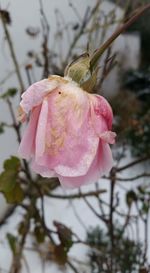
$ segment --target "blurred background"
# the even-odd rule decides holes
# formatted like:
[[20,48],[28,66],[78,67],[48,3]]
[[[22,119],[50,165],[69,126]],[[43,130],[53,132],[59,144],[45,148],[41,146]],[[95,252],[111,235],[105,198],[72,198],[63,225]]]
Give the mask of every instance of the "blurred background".
[[[107,98],[111,104],[114,112],[114,129],[117,133],[117,144],[112,148],[115,160],[113,172],[102,178],[93,185],[89,185],[77,190],[63,190],[56,179],[43,179],[30,171],[30,163],[26,163],[29,170],[30,178],[26,170],[24,175],[22,169],[23,163],[17,158],[18,141],[23,131],[22,127],[17,121],[17,110],[20,99],[20,95],[30,84],[54,74],[63,76],[66,65],[86,51],[92,53],[113,33],[120,24],[125,22],[137,8],[149,3],[145,0],[126,1],[118,0],[114,1],[98,0],[54,0],[33,0],[29,2],[21,0],[0,0],[0,162],[0,272],[18,273],[23,272],[41,273],[54,272],[125,273],[150,273],[150,239],[149,234],[150,226],[150,170],[149,166],[150,152],[150,65],[150,11],[146,11],[142,17],[117,38],[110,48],[103,55],[99,63],[99,68],[97,84],[93,92],[100,94]],[[28,188],[27,182],[32,178],[36,187],[30,185],[31,196],[26,195]],[[35,188],[39,187],[39,193]]]

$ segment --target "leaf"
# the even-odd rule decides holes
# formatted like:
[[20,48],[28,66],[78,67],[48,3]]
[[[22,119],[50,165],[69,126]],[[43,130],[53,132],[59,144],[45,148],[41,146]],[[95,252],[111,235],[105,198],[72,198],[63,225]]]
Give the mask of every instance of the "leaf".
[[147,204],[145,201],[142,205],[142,211],[147,214],[149,212],[150,206],[147,201]]
[[9,192],[5,192],[4,194],[6,199],[8,203],[14,203],[12,204],[17,203],[21,203],[23,201],[24,197],[24,193],[22,189],[19,184],[20,183],[16,183],[15,187],[10,191]]
[[132,190],[131,190],[127,192],[126,197],[126,201],[128,206],[131,206],[133,202],[136,202],[137,201],[137,197],[136,193]]
[[72,233],[71,229],[60,223],[56,221],[53,221],[54,224],[57,230],[58,236],[60,240],[61,243],[66,250],[66,251],[70,251],[69,250],[71,247],[73,243],[72,240]]
[[40,226],[36,226],[34,230],[34,234],[38,243],[43,243],[45,238],[45,234],[43,228]]
[[0,9],[0,17],[2,17],[2,18],[6,24],[11,24],[11,20],[10,13],[6,10]]
[[5,159],[4,165],[4,169],[7,170],[12,169],[17,171],[20,167],[20,162],[19,158],[15,157],[16,156],[11,156],[11,158],[6,160]]
[[54,258],[58,264],[63,265],[67,262],[67,254],[62,245],[56,245],[54,248]]
[[0,123],[0,134],[4,133],[4,128],[5,124],[4,123]]
[[17,237],[16,237],[10,233],[7,233],[7,239],[11,250],[14,255],[16,254],[17,250]]
[[[6,160],[4,163],[4,170],[1,174],[0,177],[0,191],[2,191],[7,199],[7,195],[8,197],[10,192],[12,192],[13,193],[15,189],[18,175],[18,173],[20,166],[20,161],[17,157],[13,156],[11,158]],[[17,187],[18,189],[18,186]],[[9,200],[9,197],[8,198]]]
[[15,170],[6,170],[8,171],[4,171],[0,176],[0,191],[4,192],[2,193],[7,193],[13,190],[14,186],[15,186],[16,182],[17,175]]
[[14,97],[17,93],[17,88],[9,88],[5,93],[0,96],[1,99],[5,99],[9,97]]
[[139,185],[138,190],[141,194],[145,194],[145,190],[141,185],[140,187]]

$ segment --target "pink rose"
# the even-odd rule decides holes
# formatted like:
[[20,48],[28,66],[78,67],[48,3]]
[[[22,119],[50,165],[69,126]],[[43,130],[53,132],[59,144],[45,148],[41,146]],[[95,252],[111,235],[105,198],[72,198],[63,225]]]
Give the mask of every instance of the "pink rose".
[[36,83],[31,86],[23,93],[20,105],[20,118],[23,122],[30,112],[30,120],[21,142],[19,149],[19,153],[21,157],[28,159],[32,156],[32,169],[37,173],[44,177],[58,177],[62,186],[73,188],[96,181],[111,169],[113,164],[112,155],[109,144],[114,144],[116,134],[111,131],[113,115],[111,107],[103,97],[95,94],[90,94],[83,90],[74,82],[70,79],[57,76],[52,76]]

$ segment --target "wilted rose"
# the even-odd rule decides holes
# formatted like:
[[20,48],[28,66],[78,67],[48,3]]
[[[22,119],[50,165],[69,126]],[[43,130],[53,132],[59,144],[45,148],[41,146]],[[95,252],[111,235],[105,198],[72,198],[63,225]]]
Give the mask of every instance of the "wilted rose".
[[95,182],[112,168],[113,162],[112,155],[109,144],[113,144],[116,134],[111,132],[113,115],[112,110],[106,99],[101,96],[94,94],[90,94],[83,90],[73,81],[67,77],[63,78],[58,76],[53,76],[35,83],[31,86],[23,93],[20,105],[20,118],[23,122],[30,113],[30,118],[28,126],[23,136],[19,149],[20,156],[27,159],[32,158],[32,169],[36,172],[44,177],[58,177],[62,185],[66,187],[76,187],[93,182]]

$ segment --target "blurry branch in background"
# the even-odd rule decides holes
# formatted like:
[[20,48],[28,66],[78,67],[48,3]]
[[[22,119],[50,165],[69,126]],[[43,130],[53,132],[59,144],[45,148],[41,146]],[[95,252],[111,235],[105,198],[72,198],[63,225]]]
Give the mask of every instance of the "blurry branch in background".
[[9,48],[12,60],[13,61],[16,72],[16,73],[20,87],[22,93],[25,90],[23,81],[20,70],[19,65],[17,60],[17,56],[16,56],[12,40],[8,29],[7,24],[8,24],[5,17],[5,14],[1,8],[1,5],[0,8],[0,17],[4,31],[5,35],[5,37],[7,41]]
[[49,75],[49,57],[50,59],[49,52],[49,36],[50,28],[46,15],[44,11],[43,3],[42,0],[39,0],[40,7],[41,21],[42,28],[43,42],[42,44],[43,52],[42,51],[44,62],[44,66],[42,78],[47,78]]
[[[85,14],[82,20],[82,22],[79,29],[77,33],[74,37],[72,43],[71,41],[70,47],[67,54],[66,59],[66,63],[65,61],[66,66],[68,64],[68,60],[69,60],[72,54],[72,52],[81,36],[84,34],[85,28],[90,21],[92,19],[96,12],[98,12],[100,4],[101,4],[101,1],[98,0],[92,10],[91,11],[89,7],[88,6],[85,12]],[[70,6],[74,8],[74,4],[71,2],[70,1]]]
[[133,13],[131,16],[131,18],[129,19],[118,28],[110,37],[100,48],[96,50],[96,51],[91,58],[91,69],[93,69],[95,67],[101,56],[105,51],[120,34],[122,33],[138,19],[144,12],[149,10],[150,8],[150,4],[146,4],[142,9],[141,7],[139,8],[135,11]]
[[14,213],[17,206],[15,205],[14,205],[10,206],[10,207],[4,214],[2,218],[1,216],[0,223],[0,227],[4,225],[5,223],[6,225],[9,218],[10,217],[11,217],[13,213]]

